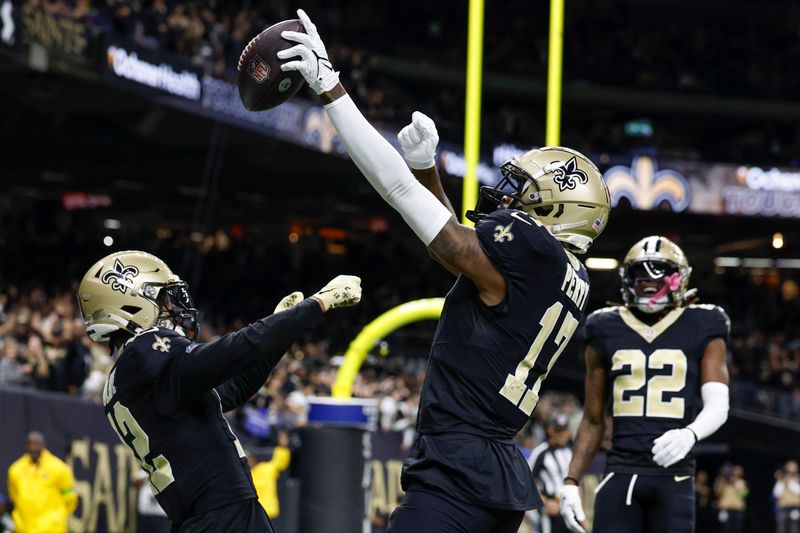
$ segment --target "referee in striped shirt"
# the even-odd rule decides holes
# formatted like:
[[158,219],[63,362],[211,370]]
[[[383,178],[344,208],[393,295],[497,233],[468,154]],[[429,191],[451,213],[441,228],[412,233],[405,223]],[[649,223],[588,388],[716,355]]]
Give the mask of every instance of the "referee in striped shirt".
[[572,456],[572,452],[568,417],[564,414],[557,414],[549,420],[546,428],[548,440],[537,447],[532,451],[529,461],[533,477],[540,492],[544,505],[539,511],[541,533],[556,533],[569,532],[560,514],[557,496],[564,479],[568,474],[568,469]]

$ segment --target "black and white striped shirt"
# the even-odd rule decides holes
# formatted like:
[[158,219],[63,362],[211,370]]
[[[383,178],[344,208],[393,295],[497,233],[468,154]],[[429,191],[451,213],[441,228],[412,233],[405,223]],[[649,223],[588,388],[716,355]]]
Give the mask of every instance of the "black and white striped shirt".
[[553,499],[557,495],[564,479],[568,474],[568,469],[572,456],[571,446],[555,447],[545,442],[533,450],[528,461],[535,481],[542,495]]

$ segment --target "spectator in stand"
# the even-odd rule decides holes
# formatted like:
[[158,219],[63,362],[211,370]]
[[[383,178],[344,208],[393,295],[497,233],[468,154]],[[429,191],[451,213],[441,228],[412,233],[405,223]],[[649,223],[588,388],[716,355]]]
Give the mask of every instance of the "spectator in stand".
[[776,473],[776,482],[773,491],[773,496],[776,500],[777,514],[776,518],[777,526],[776,533],[800,533],[800,477],[798,474],[798,462],[794,460],[790,460],[786,464],[783,469]]
[[51,453],[46,447],[43,435],[38,432],[30,432],[27,437],[25,454],[10,466],[8,473],[8,483],[9,495],[14,507],[12,514],[16,533],[67,533],[68,518],[77,508],[77,496],[74,490],[74,483],[72,471],[63,461]]
[[2,344],[2,358],[0,358],[0,384],[6,384],[27,385],[31,384],[31,366],[22,360],[19,343],[14,337],[6,337]]
[[743,477],[743,470],[742,466],[726,464],[722,467],[715,483],[714,490],[717,499],[718,517],[722,533],[743,533],[746,508],[746,502],[749,492],[748,486]]

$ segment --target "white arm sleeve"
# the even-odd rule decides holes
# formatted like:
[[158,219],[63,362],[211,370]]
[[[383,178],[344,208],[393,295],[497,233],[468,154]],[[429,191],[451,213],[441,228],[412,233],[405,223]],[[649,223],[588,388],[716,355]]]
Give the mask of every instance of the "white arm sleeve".
[[406,222],[427,247],[452,216],[433,194],[415,179],[402,157],[382,135],[371,126],[354,104],[348,94],[325,106],[339,137],[355,164],[382,198],[401,214]]
[[695,420],[690,424],[687,427],[693,431],[699,440],[703,439],[711,435],[719,429],[727,420],[729,408],[729,389],[728,385],[718,382],[706,382],[701,387],[701,392],[704,405],[702,410],[698,414]]

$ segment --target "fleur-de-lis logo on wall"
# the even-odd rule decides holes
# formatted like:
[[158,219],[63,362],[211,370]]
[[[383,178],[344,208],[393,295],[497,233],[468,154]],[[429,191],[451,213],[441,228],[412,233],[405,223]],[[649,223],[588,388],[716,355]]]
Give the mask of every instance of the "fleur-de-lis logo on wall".
[[306,114],[304,121],[304,139],[307,144],[317,148],[326,153],[339,153],[343,152],[343,148],[340,142],[335,128],[327,113],[321,108],[312,106]]
[[691,187],[684,176],[673,170],[658,170],[657,163],[651,156],[642,155],[634,158],[630,167],[620,165],[609,168],[604,175],[611,197],[611,206],[616,206],[621,198],[626,198],[634,209],[651,210],[659,207],[663,202],[667,202],[673,212],[680,212],[686,210],[691,202]]
[[555,176],[553,177],[553,181],[559,186],[559,190],[562,192],[568,189],[571,190],[575,189],[578,183],[585,184],[588,182],[588,177],[585,172],[578,168],[577,161],[574,155],[572,158],[562,165],[554,169]]
[[111,285],[112,290],[118,291],[124,294],[128,288],[133,288],[133,277],[139,275],[139,271],[138,267],[131,265],[123,265],[119,259],[115,259],[114,265],[112,269],[105,272],[102,277],[102,282]]

